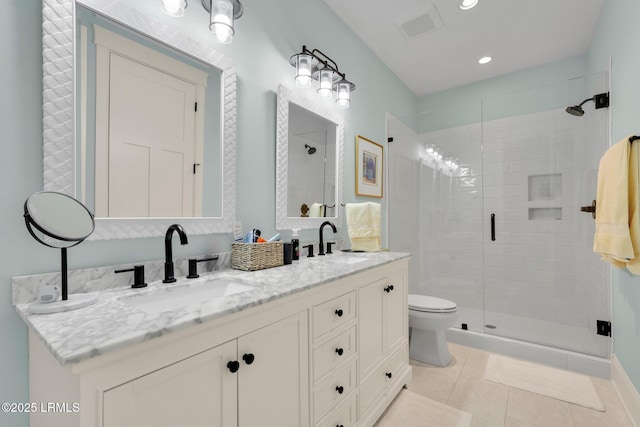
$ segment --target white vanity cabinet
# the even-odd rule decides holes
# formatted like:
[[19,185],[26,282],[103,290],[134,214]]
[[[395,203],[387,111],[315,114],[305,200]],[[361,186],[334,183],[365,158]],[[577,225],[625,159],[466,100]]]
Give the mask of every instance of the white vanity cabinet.
[[307,351],[307,312],[287,318],[231,341],[109,390],[103,392],[103,427],[207,426],[212,427],[273,425],[295,427],[308,425],[308,387],[306,379],[308,370]]
[[30,418],[31,427],[172,427],[176,426],[267,427],[371,427],[392,401],[402,387],[411,381],[411,369],[408,362],[407,274],[409,259],[403,258],[340,277],[283,297],[151,339],[65,366],[60,365],[33,330],[29,334],[30,356],[30,399],[35,402],[77,402],[81,410],[75,413],[32,413]]
[[395,382],[394,376],[402,375],[407,368],[408,361],[407,346],[408,339],[407,276],[406,271],[395,271],[359,289],[358,297],[359,321],[360,365],[360,412],[363,417],[368,413],[370,408]]
[[234,360],[237,352],[236,342],[230,342],[204,352],[104,392],[103,397],[103,427],[123,427],[188,426],[236,426],[238,417],[237,408],[238,398],[237,375],[230,372],[225,366],[227,360]]

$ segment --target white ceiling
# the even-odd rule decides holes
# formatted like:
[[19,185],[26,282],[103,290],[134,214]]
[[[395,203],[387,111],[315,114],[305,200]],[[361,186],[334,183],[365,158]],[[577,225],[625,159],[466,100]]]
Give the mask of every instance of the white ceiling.
[[[605,0],[480,0],[475,8],[465,11],[459,8],[459,0],[323,0],[416,95],[420,96],[505,74],[585,54],[590,46]],[[431,10],[435,6],[442,20],[442,27],[410,39],[400,31],[400,25]],[[494,59],[487,65],[478,64],[478,58],[489,55]]]

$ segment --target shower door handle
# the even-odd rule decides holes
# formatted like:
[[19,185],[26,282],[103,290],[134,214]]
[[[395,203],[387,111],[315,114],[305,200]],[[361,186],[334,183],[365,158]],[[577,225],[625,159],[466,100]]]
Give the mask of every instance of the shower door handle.
[[495,238],[495,215],[493,212],[491,215],[491,240],[493,241],[497,240]]

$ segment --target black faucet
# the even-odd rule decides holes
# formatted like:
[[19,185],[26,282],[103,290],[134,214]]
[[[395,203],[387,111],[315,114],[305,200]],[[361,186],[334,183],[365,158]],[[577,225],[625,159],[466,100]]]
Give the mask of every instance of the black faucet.
[[334,233],[338,233],[335,225],[329,221],[324,221],[319,228],[319,251],[318,255],[323,256],[321,255],[325,255],[323,236],[323,228],[328,225],[330,225]]
[[188,244],[188,239],[183,227],[178,224],[172,224],[167,230],[165,236],[165,262],[164,266],[165,272],[165,277],[162,283],[171,283],[176,282],[174,275],[174,267],[172,257],[172,237],[174,231],[178,232],[180,239],[181,245],[185,245]]

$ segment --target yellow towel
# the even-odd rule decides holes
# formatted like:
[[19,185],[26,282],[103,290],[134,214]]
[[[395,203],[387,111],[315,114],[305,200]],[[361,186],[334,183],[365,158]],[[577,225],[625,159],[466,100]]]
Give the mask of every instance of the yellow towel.
[[[602,259],[620,268],[624,268],[629,261],[636,258],[634,247],[640,249],[638,230],[630,231],[631,219],[638,225],[637,211],[638,207],[638,147],[634,144],[630,144],[627,137],[610,148],[604,155],[600,161],[598,172],[598,180],[596,218],[596,229],[594,239],[593,251],[602,255]],[[636,259],[633,268],[640,271],[640,260]]]
[[627,269],[633,274],[640,275],[640,209],[640,181],[639,183],[640,150],[639,141],[631,144],[630,152],[629,173],[629,186],[628,190],[629,198],[629,228],[632,245],[634,249],[634,257],[626,263]]
[[380,232],[381,228],[380,223],[380,204],[368,202],[366,203],[350,203],[345,206],[346,215],[348,230],[348,234],[351,241],[351,249],[355,251],[376,251],[380,250]]

